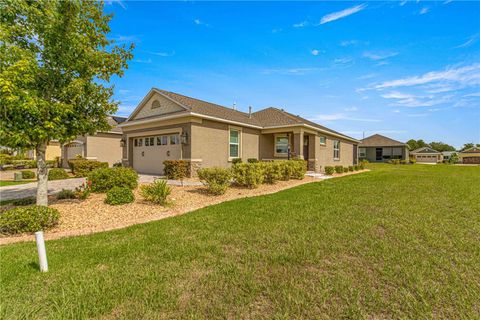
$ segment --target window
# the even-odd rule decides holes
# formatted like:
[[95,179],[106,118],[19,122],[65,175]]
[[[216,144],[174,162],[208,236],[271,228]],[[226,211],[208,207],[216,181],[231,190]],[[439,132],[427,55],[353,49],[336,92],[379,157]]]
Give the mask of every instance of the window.
[[136,139],[134,139],[134,146],[137,147],[138,145],[138,140]]
[[275,155],[278,156],[286,156],[288,155],[288,151],[289,141],[288,135],[276,135],[275,138]]
[[366,157],[366,148],[359,148],[359,157],[364,158]]
[[334,154],[334,158],[335,160],[339,160],[340,158],[340,141],[338,140],[334,140],[333,147]]
[[240,134],[239,130],[230,129],[229,142],[229,157],[232,158],[239,158],[240,156]]
[[160,108],[161,106],[160,102],[158,100],[154,100],[152,103],[151,109],[152,107],[152,109],[156,108]]
[[325,145],[326,143],[326,138],[325,136],[321,136],[319,137],[320,143],[320,145]]
[[154,146],[155,145],[154,142],[154,137],[149,137],[151,138],[146,138],[149,140],[149,144],[150,146]]
[[168,137],[164,135],[162,136],[158,136],[157,139],[157,145],[167,145],[168,143]]
[[176,145],[180,144],[180,139],[178,134],[174,134],[176,135],[170,135],[170,145]]
[[141,138],[139,138],[138,141],[138,146],[141,147],[143,143],[143,139]]

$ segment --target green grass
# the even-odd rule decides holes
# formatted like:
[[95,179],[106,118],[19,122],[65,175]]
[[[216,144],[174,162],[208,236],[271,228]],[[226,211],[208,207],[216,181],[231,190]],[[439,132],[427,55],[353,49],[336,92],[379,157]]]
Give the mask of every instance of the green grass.
[[20,181],[4,180],[0,180],[0,187],[6,186],[19,185],[34,182],[36,182],[36,180]]
[[417,319],[434,318],[480,318],[480,167],[375,165],[371,172],[304,185],[272,195],[237,200],[205,208],[185,215],[115,231],[47,242],[50,270],[46,275],[37,271],[36,247],[33,242],[7,246],[0,249],[1,265],[0,294],[1,318],[128,318],[132,319],[175,318],[405,318]]

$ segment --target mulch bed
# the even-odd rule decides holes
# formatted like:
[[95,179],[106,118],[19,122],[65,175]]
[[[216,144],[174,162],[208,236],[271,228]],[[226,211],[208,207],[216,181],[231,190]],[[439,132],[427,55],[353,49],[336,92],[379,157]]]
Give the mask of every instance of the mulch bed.
[[[161,219],[182,214],[211,205],[235,199],[269,194],[300,185],[321,180],[306,176],[303,180],[280,181],[273,185],[263,184],[257,189],[248,189],[233,186],[227,190],[226,194],[219,196],[208,195],[204,186],[172,186],[172,192],[169,198],[172,203],[165,207],[147,202],[140,196],[138,187],[134,192],[136,199],[134,203],[117,206],[104,204],[105,194],[91,194],[87,200],[57,200],[50,196],[50,207],[58,209],[60,213],[60,222],[58,226],[45,232],[45,239],[49,240],[72,236],[88,234],[123,228],[133,225]],[[0,235],[0,245],[34,240],[33,235],[26,234],[11,236]],[[339,174],[333,176],[344,176],[363,172],[368,170]],[[9,208],[4,205],[3,210]]]

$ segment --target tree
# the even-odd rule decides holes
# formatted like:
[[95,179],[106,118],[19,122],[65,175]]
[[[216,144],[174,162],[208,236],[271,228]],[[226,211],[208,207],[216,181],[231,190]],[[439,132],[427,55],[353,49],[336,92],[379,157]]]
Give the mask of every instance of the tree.
[[476,146],[476,147],[480,147],[480,144],[469,143],[465,143],[463,147],[460,151],[462,151],[472,148]]
[[406,142],[409,146],[411,151],[412,150],[415,150],[422,147],[429,146],[421,139],[417,140],[413,139],[411,139]]
[[446,151],[454,151],[456,150],[455,147],[452,146],[442,142],[433,142],[429,143],[430,146],[431,147],[437,151],[441,152]]
[[37,1],[21,0],[0,0],[0,104],[1,108],[0,129],[0,145],[16,148],[36,149],[38,172],[37,205],[47,205],[47,168],[45,160],[45,149],[50,140],[68,141],[79,135],[92,134],[100,130],[108,130],[107,116],[113,114],[117,109],[118,103],[112,100],[113,86],[107,86],[112,75],[122,76],[128,60],[132,58],[133,44],[120,46],[116,45],[106,37],[110,30],[109,25],[112,15],[103,14],[103,1],[72,1],[50,0]]

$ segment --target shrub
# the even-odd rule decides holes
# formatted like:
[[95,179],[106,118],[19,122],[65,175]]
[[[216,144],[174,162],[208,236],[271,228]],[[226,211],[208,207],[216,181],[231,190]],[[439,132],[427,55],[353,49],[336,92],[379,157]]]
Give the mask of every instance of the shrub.
[[416,159],[417,158],[412,157],[409,159],[409,163],[411,164],[415,164],[417,162]]
[[88,198],[91,192],[91,187],[90,189],[91,181],[87,181],[87,182],[76,188],[74,192],[76,197],[81,200],[84,200]]
[[113,165],[113,167],[123,167],[122,162],[115,162]]
[[68,174],[65,169],[61,168],[53,168],[48,170],[48,179],[49,181],[54,180],[66,179],[69,178]]
[[165,205],[167,202],[167,198],[171,193],[171,187],[167,185],[167,181],[162,179],[156,179],[153,183],[145,185],[140,185],[140,192],[142,196],[148,201],[161,205]]
[[404,165],[407,164],[407,160],[400,160],[400,164]]
[[343,173],[344,171],[344,170],[343,166],[335,166],[335,172],[338,173]]
[[198,176],[202,183],[207,186],[207,189],[210,194],[216,195],[220,195],[225,193],[231,183],[232,175],[232,170],[224,168],[205,168],[198,170]]
[[168,179],[180,180],[183,181],[183,179],[189,175],[189,162],[184,160],[167,160],[163,162],[164,166],[164,172]]
[[293,167],[290,162],[290,160],[285,160],[283,161],[278,161],[279,167],[280,165],[281,180],[286,181],[290,180],[291,176],[292,178],[294,168]]
[[349,172],[349,168],[348,167],[344,167],[343,170],[344,174],[345,173]]
[[133,194],[132,190],[127,187],[118,187],[116,186],[107,191],[106,196],[105,203],[112,205],[119,205],[131,203],[135,200],[134,194]]
[[233,177],[236,183],[247,188],[252,189],[257,188],[263,182],[264,178],[264,173],[262,165],[259,163],[240,163],[233,166]]
[[12,201],[12,205],[17,206],[22,206],[31,205],[36,203],[36,197],[28,197],[26,198],[16,199]]
[[325,174],[330,175],[331,175],[335,172],[335,168],[332,166],[326,166],[325,169]]
[[258,163],[259,162],[258,159],[254,158],[248,158],[247,161],[247,163]]
[[34,232],[49,229],[57,225],[59,220],[59,214],[58,210],[44,206],[30,206],[23,208],[16,208],[5,211],[0,216],[0,233],[5,234],[15,234],[27,232]]
[[118,167],[113,168],[105,168],[97,169],[89,173],[87,180],[90,185],[91,190],[94,192],[106,192],[114,187],[126,187],[133,190],[137,187],[138,183],[138,176],[137,172],[130,168]]
[[27,170],[26,171],[22,171],[21,173],[22,175],[22,179],[34,179],[35,177],[35,172]]
[[232,159],[232,164],[235,165],[241,163],[242,163],[242,159],[240,158],[236,158]]
[[37,167],[37,163],[36,160],[22,159],[16,160],[18,159],[12,159],[8,161],[8,165],[9,164],[13,165],[14,168],[35,168]]
[[101,168],[108,168],[108,163],[106,162],[101,162],[93,160],[79,159],[73,159],[68,162],[69,166],[72,171],[73,174],[77,177],[85,177],[91,172],[94,170]]
[[354,168],[355,172],[356,171],[360,170],[359,165],[355,165]]
[[282,179],[282,166],[278,161],[275,161],[271,162],[266,162],[262,163],[264,172],[264,182],[269,184],[273,184],[277,182],[278,180]]
[[292,167],[292,173],[291,177],[295,179],[300,179],[298,180],[304,179],[306,171],[307,171],[307,161],[299,159],[300,160],[292,160],[288,161]]
[[353,172],[354,171],[354,167],[353,166],[349,166],[348,169],[348,171]]
[[57,199],[75,199],[76,197],[75,193],[71,190],[66,189],[62,189],[57,195]]

